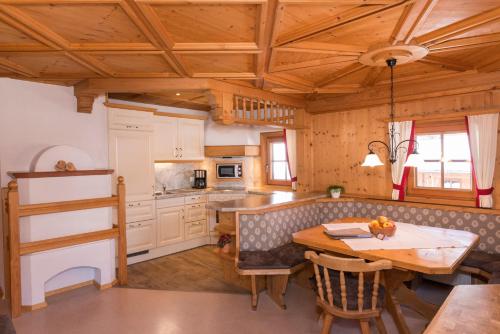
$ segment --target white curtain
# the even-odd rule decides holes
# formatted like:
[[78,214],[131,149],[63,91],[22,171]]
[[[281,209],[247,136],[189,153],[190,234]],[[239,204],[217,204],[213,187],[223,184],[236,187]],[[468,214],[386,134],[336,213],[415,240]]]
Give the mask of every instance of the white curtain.
[[[392,164],[391,168],[393,188],[392,193],[392,200],[404,200],[406,181],[408,177],[409,167],[404,167],[407,158],[413,149],[413,143],[407,142],[400,145],[407,150],[399,149],[396,156],[397,158],[396,162]],[[405,121],[403,122],[394,122],[396,144],[400,143],[401,141],[414,139],[414,121]],[[389,130],[390,132],[392,123],[389,123]]]
[[495,166],[497,142],[498,114],[484,114],[486,115],[466,116],[466,121],[468,132],[471,156],[476,184],[476,207],[493,208],[493,179]]
[[288,165],[291,179],[292,183],[292,190],[296,191],[297,185],[297,149],[296,140],[297,136],[296,134],[296,130],[284,129],[284,139],[286,147]]

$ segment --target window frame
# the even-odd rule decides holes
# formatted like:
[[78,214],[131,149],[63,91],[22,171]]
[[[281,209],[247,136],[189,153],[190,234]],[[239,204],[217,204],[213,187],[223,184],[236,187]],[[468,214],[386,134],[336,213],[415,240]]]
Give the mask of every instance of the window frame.
[[[471,176],[471,190],[467,190],[450,188],[442,188],[420,187],[417,186],[416,177],[416,168],[411,168],[408,181],[407,198],[412,199],[419,198],[451,200],[457,201],[461,204],[466,205],[474,205],[475,197],[475,190],[476,186],[473,174]],[[467,131],[464,118],[459,119],[437,120],[428,120],[416,121],[415,126],[415,138],[419,135],[424,135],[441,134],[441,155],[445,154],[443,151],[444,147],[443,134],[460,133]],[[441,168],[441,177],[442,183],[444,186],[444,162],[440,160]]]
[[266,185],[283,186],[291,186],[292,184],[291,180],[286,181],[282,180],[277,180],[271,179],[271,156],[270,145],[275,142],[284,142],[283,131],[277,132],[269,132],[261,133],[261,151],[262,171],[263,179]]

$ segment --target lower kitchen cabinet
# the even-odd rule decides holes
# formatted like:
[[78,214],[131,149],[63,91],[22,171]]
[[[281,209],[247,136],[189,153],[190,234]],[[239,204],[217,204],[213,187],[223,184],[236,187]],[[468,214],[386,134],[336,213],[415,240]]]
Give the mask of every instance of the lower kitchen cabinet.
[[173,207],[163,208],[157,209],[157,247],[159,247],[179,242],[184,240],[184,221],[185,223],[184,214],[184,206],[179,206],[177,207]]
[[202,221],[189,222],[185,223],[185,239],[187,240],[195,238],[202,237],[207,235],[207,221],[205,220],[200,220]]
[[126,224],[127,255],[129,254],[151,249],[156,248],[156,225],[154,220],[147,220],[145,221],[130,223]]

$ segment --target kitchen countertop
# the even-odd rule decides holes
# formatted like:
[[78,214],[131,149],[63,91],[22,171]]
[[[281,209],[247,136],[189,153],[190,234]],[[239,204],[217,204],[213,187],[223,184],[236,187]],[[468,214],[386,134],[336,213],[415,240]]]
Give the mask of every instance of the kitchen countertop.
[[264,195],[251,194],[243,199],[220,202],[209,202],[206,207],[209,209],[213,209],[222,212],[251,211],[267,209],[288,204],[302,202],[326,197],[326,194],[319,192],[300,193],[294,192],[287,192],[278,191]]
[[188,196],[196,195],[213,194],[246,194],[259,196],[272,194],[274,192],[264,188],[208,188],[202,189],[186,188],[181,189],[167,190],[166,193],[159,195],[155,195],[155,199],[161,199],[181,197]]

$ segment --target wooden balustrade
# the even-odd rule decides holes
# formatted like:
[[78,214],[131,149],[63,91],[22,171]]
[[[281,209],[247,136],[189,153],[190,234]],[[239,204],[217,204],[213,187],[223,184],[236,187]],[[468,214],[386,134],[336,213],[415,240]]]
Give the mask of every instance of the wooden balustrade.
[[293,128],[295,124],[295,120],[296,108],[292,106],[282,104],[272,101],[251,97],[237,95],[233,95],[233,115],[235,123],[259,125],[275,125]]
[[[17,181],[10,181],[6,196],[6,211],[7,215],[6,238],[7,242],[6,255],[8,262],[6,280],[7,293],[10,297],[10,305],[12,317],[17,317],[22,313],[21,296],[21,278],[20,257],[29,254],[102,240],[111,239],[118,239],[118,262],[117,279],[119,284],[123,285],[127,283],[126,233],[125,220],[125,186],[123,177],[118,177],[117,195],[110,197],[36,204],[20,205]],[[20,241],[20,231],[19,218],[29,216],[44,214],[83,210],[104,207],[118,207],[117,224],[110,229],[102,230],[22,243]]]

